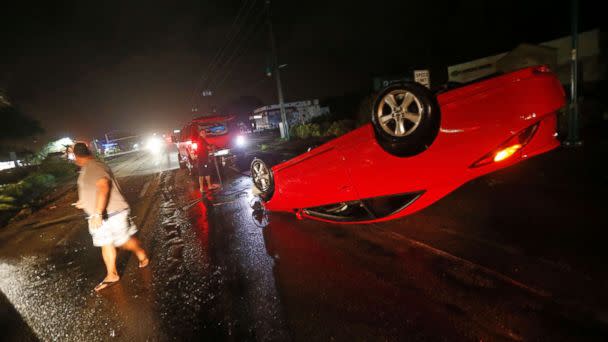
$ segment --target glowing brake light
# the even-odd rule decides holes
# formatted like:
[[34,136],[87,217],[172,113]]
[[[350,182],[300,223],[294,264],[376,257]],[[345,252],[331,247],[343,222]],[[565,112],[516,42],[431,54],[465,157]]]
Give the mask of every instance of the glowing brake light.
[[470,166],[473,167],[478,167],[503,161],[510,158],[515,155],[517,155],[521,150],[532,138],[538,127],[538,123],[523,130],[510,138],[494,150],[487,154],[475,163]]
[[499,162],[508,158],[523,147],[522,146],[521,144],[515,144],[499,151],[495,154],[494,159],[493,157],[494,162]]

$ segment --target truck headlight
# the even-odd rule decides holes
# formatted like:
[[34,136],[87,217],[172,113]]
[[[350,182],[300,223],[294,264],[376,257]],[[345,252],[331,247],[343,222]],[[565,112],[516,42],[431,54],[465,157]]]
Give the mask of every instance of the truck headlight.
[[224,149],[220,150],[214,153],[214,156],[224,156],[229,154],[230,153],[230,149]]
[[162,140],[158,138],[154,137],[152,137],[148,139],[146,143],[146,147],[150,152],[154,153],[158,153],[161,151],[162,147]]

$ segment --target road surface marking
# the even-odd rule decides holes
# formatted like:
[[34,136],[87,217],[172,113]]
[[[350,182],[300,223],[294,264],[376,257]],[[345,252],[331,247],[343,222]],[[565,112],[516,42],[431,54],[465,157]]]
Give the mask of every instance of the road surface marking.
[[602,308],[591,307],[583,304],[572,303],[553,296],[550,292],[527,285],[499,272],[465,259],[459,257],[416,240],[407,237],[398,233],[387,231],[376,226],[375,228],[381,232],[390,235],[394,238],[410,244],[411,246],[420,248],[440,257],[450,260],[455,263],[460,263],[468,267],[473,270],[478,270],[531,294],[540,297],[556,304],[563,308],[561,315],[571,319],[573,315],[575,319],[581,319],[593,320],[604,325],[608,325],[608,313]]
[[448,234],[454,235],[463,239],[473,241],[480,244],[484,244],[496,249],[498,249],[506,253],[514,255],[518,255],[523,256],[524,254],[519,249],[506,245],[499,244],[495,242],[486,239],[480,238],[474,236],[469,234],[465,234],[446,228],[440,228],[439,230]]
[[472,269],[477,269],[498,279],[537,296],[548,298],[552,297],[551,293],[527,285],[496,271],[470,261],[459,257],[421,242],[407,237],[395,232],[385,232],[394,237],[405,241],[411,245],[428,251],[436,255],[450,260],[457,263],[463,264]]

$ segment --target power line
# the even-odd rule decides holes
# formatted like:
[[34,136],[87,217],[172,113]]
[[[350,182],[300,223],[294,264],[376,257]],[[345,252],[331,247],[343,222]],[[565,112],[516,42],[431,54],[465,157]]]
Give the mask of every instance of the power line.
[[[232,44],[242,31],[243,28],[246,27],[248,22],[251,17],[251,12],[255,6],[257,0],[253,0],[252,4],[247,8],[247,12],[244,17],[244,18],[239,25],[237,30],[233,36],[229,40],[225,47],[221,52],[222,52],[216,63],[212,67],[206,80],[208,88],[213,78],[213,72],[222,64],[222,60],[230,48]],[[236,40],[237,44],[233,49],[233,51],[237,49],[239,44],[238,42],[242,40]],[[227,62],[223,62],[223,66],[225,66]]]
[[242,87],[240,88],[244,91],[249,91],[251,88],[259,86],[261,83],[270,81],[271,79],[267,77],[263,77],[263,78],[255,80],[249,83]]
[[[216,80],[214,87],[217,92],[220,88],[232,73],[235,69],[237,65],[236,61],[251,47],[255,37],[261,27],[264,11],[261,11],[258,15],[258,20],[254,22],[253,27],[252,25],[248,36],[244,37],[242,44],[235,49],[232,54],[229,58],[224,65],[224,67],[231,67],[225,71],[223,78]],[[211,79],[209,87],[213,84]]]
[[[250,0],[244,0],[241,5],[229,29],[226,42],[222,46],[216,53],[211,60],[205,72],[198,81],[190,101],[193,106],[195,100],[199,93],[199,90],[202,86],[212,71],[214,67],[219,61],[223,52],[234,39],[240,30],[237,30],[237,24],[239,20],[243,14]],[[247,13],[249,14],[251,5]],[[254,4],[258,0],[254,0]],[[216,41],[220,40],[218,38]]]

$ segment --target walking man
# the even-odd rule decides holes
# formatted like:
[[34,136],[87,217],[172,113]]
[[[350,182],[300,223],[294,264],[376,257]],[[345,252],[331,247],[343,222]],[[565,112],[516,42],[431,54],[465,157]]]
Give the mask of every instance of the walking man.
[[84,210],[88,217],[88,223],[94,246],[101,247],[101,250],[107,273],[103,281],[96,286],[94,290],[99,291],[116,284],[120,278],[116,268],[117,247],[133,252],[138,259],[140,268],[146,267],[149,262],[148,256],[141,246],[139,241],[133,236],[138,230],[129,217],[130,209],[109,167],[94,158],[85,143],[75,143],[73,150],[76,165],[81,168],[77,183],[78,187],[78,201],[75,206]]

